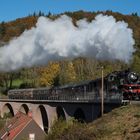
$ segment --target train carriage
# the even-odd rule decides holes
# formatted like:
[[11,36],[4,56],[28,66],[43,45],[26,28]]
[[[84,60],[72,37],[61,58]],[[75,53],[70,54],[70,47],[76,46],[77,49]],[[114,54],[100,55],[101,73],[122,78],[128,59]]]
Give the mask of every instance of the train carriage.
[[[88,96],[90,100],[94,99],[101,98],[101,94],[102,85],[101,78],[93,80],[86,81],[76,84],[71,84],[58,87],[48,88],[49,87],[41,88],[21,89],[9,90],[8,95],[9,98],[12,99],[19,99],[38,100],[43,100],[62,99],[76,99],[76,97],[83,99],[86,99]],[[126,70],[124,71],[116,71],[104,77],[104,98],[107,99],[115,98],[117,97],[130,100],[131,99],[140,99],[140,80],[139,75],[134,72],[128,71],[130,70]]]

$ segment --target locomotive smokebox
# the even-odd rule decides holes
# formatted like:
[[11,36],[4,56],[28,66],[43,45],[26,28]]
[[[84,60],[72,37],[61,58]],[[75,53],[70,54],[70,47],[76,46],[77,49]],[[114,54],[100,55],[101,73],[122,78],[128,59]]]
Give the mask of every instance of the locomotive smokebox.
[[134,83],[138,83],[139,81],[139,77],[137,73],[133,72],[129,72],[127,76],[128,80],[128,82],[134,84]]

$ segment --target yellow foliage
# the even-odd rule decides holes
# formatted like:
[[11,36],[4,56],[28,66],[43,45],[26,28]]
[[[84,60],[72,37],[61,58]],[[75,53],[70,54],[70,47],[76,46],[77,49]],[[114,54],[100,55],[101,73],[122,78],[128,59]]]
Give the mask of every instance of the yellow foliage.
[[76,77],[78,77],[76,75],[75,68],[72,62],[70,61],[66,61],[61,63],[60,78],[60,82],[63,86],[63,84],[72,83],[76,81]]
[[39,70],[39,82],[41,86],[52,86],[54,81],[54,78],[59,74],[60,68],[59,63],[51,62],[50,62],[47,67],[41,67]]
[[74,67],[72,62],[69,62],[66,70],[68,82],[72,82],[75,81],[76,77],[76,75]]

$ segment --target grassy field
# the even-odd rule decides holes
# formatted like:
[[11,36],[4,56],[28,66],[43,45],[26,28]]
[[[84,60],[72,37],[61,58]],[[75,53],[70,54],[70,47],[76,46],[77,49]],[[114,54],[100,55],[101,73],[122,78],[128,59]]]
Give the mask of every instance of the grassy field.
[[48,135],[47,140],[140,140],[140,106],[136,105],[130,105],[126,106],[123,106],[117,109],[115,109],[111,112],[107,114],[106,114],[102,117],[91,123],[87,124],[70,123],[66,124],[66,122],[60,123],[56,123],[53,128],[51,133]]
[[19,87],[23,82],[23,80],[19,79],[17,79],[13,81],[12,86],[15,87]]
[[0,92],[0,99],[4,99],[9,97],[4,94]]

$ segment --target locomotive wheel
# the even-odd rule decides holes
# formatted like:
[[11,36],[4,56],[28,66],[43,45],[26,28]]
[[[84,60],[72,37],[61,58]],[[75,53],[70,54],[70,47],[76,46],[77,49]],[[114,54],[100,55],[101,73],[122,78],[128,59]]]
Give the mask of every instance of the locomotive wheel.
[[138,100],[140,100],[140,95],[138,95]]
[[131,93],[132,97],[132,100],[139,100],[140,99],[140,95],[139,97],[137,93]]
[[123,99],[125,100],[129,100],[130,97],[129,97],[128,93],[124,92],[126,93],[123,93]]

